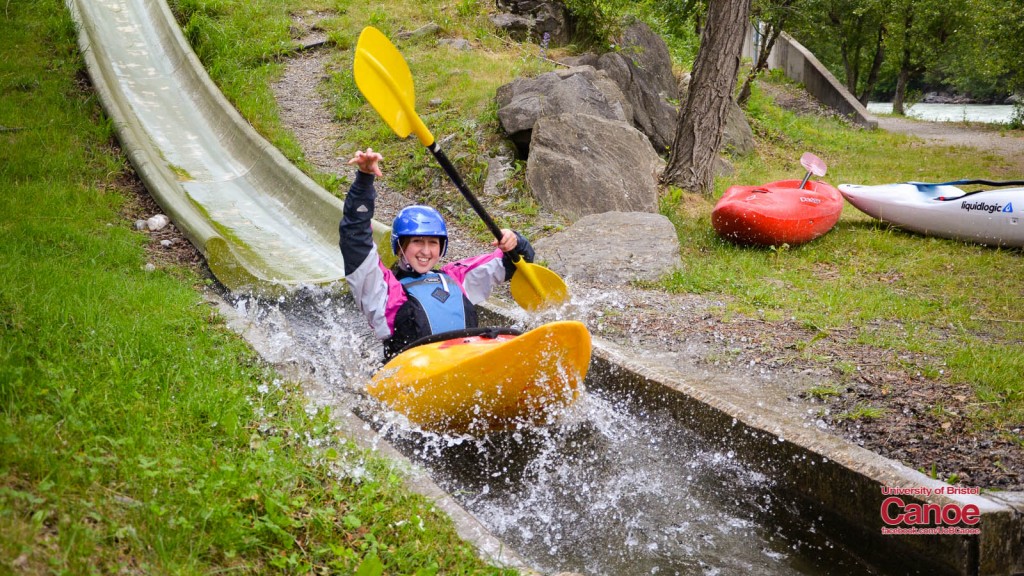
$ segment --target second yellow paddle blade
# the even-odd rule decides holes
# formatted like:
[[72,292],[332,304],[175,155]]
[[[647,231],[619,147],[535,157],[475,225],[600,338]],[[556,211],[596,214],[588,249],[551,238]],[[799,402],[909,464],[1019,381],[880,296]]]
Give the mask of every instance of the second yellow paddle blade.
[[543,267],[520,260],[516,263],[517,269],[510,282],[510,291],[515,301],[523,308],[528,311],[535,311],[558,306],[569,300],[568,289],[563,279],[552,271]]

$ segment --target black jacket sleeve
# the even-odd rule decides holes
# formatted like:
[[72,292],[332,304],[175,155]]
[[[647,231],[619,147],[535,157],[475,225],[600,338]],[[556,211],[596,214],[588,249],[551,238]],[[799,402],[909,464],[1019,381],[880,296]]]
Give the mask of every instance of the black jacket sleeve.
[[344,201],[343,217],[339,225],[339,245],[344,260],[345,274],[350,274],[362,264],[373,249],[373,239],[371,221],[374,215],[376,191],[374,185],[374,175],[356,171],[356,177]]

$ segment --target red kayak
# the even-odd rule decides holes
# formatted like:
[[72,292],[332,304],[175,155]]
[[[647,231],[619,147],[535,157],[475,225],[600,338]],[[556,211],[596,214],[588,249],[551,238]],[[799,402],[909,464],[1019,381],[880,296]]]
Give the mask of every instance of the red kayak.
[[843,198],[836,188],[819,181],[782,180],[759,186],[733,186],[728,188],[713,210],[712,215],[712,225],[719,235],[736,243],[766,246],[775,246],[783,244],[796,245],[811,241],[827,233],[837,223],[843,207]]
[[796,245],[811,241],[828,232],[837,222],[843,207],[843,198],[836,188],[822,182],[808,180],[812,174],[819,177],[824,176],[827,170],[825,163],[811,152],[802,155],[799,162],[808,171],[802,180],[786,180],[768,183],[762,186],[735,186],[728,188],[712,211],[712,224],[716,232],[722,237],[737,243],[765,246]]

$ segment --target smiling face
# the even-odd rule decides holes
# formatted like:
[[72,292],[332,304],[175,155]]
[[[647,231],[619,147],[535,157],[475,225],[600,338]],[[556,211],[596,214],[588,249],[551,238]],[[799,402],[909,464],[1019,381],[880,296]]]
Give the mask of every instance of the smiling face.
[[427,236],[412,236],[414,237],[403,238],[401,242],[403,255],[412,269],[421,274],[428,272],[436,265],[440,258],[441,239],[437,237]]

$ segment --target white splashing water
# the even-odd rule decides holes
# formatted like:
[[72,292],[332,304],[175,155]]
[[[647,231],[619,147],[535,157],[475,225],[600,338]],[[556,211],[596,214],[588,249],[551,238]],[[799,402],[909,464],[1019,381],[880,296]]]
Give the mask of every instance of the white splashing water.
[[[382,361],[382,350],[348,295],[307,288],[285,300],[269,302],[245,297],[231,302],[238,313],[268,332],[268,361],[294,364],[314,374],[321,387],[311,392],[313,403],[356,412],[400,451],[429,470],[435,481],[485,524],[487,528],[538,569],[593,574],[865,574],[866,568],[814,529],[818,520],[802,520],[771,496],[773,481],[744,466],[732,453],[713,450],[673,414],[632,408],[630,399],[589,390],[551,426],[522,428],[481,438],[438,434],[418,429],[399,414],[386,410],[366,396],[362,388]],[[528,317],[524,311],[513,320],[521,330],[560,318],[586,320],[599,312],[626,306],[609,293],[574,289],[574,302],[560,310]],[[799,532],[780,525],[805,524]]]

